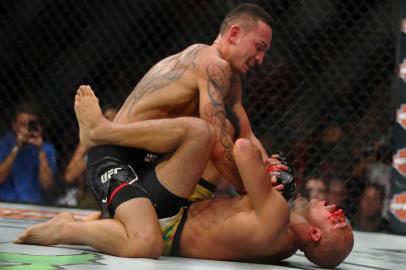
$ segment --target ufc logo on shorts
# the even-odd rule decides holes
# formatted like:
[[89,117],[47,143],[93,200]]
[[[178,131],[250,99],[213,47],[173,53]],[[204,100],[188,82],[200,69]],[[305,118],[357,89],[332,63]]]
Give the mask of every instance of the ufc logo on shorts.
[[122,168],[117,167],[119,168],[114,168],[109,170],[105,173],[102,175],[101,176],[101,181],[103,184],[109,180],[112,176],[112,175],[117,174],[118,171],[122,169]]

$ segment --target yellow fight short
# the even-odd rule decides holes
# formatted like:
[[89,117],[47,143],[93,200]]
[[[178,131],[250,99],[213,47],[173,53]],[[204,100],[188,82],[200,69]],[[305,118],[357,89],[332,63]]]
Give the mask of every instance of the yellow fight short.
[[[179,256],[179,245],[181,232],[186,221],[187,217],[187,206],[183,206],[177,214],[171,217],[165,218],[159,220],[164,242],[163,256],[169,256],[167,255],[175,256]],[[198,184],[194,192],[190,198],[191,203],[196,201],[207,200],[213,198],[216,187],[214,184],[210,183],[203,179],[201,179]]]

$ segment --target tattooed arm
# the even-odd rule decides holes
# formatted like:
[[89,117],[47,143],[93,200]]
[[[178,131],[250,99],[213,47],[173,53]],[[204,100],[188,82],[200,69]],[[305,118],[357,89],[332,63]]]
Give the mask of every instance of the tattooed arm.
[[198,84],[199,88],[199,103],[200,117],[210,123],[215,129],[217,140],[213,150],[212,161],[214,165],[224,178],[235,187],[238,192],[243,192],[243,184],[234,160],[232,152],[233,146],[233,142],[226,129],[226,120],[224,102],[225,97],[229,91],[231,82],[231,75],[232,71],[227,63],[219,59],[201,67],[200,66],[201,79]]

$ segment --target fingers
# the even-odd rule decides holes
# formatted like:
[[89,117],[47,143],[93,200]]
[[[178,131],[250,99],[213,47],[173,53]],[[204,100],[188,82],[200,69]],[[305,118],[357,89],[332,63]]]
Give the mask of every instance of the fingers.
[[271,174],[271,181],[273,189],[278,191],[279,192],[283,191],[284,187],[284,185],[283,184],[279,184],[278,181],[277,176]]
[[272,155],[272,157],[265,160],[264,159],[264,164],[267,168],[267,166],[272,166],[282,164],[276,157],[275,159]]
[[279,184],[275,186],[274,185],[273,189],[279,192],[283,192],[284,188],[284,185],[280,184]]
[[272,165],[267,167],[267,171],[270,173],[274,172],[275,171],[288,171],[289,169],[289,167],[285,165],[281,164],[276,164],[278,165]]

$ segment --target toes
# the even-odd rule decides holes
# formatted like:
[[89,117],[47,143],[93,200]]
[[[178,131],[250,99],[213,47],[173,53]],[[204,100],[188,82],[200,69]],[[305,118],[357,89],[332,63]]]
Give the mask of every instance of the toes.
[[27,232],[25,232],[19,236],[18,235],[18,239],[14,240],[13,243],[18,244],[24,243],[24,239],[28,238],[27,237]]
[[84,96],[83,90],[83,86],[80,86],[77,91],[77,95],[82,96]]
[[19,238],[13,241],[14,244],[20,244],[24,242]]
[[76,106],[79,102],[80,104],[81,98],[82,97],[78,94],[76,94],[75,97],[75,104]]
[[95,96],[94,92],[90,86],[87,87],[88,95],[91,96]]
[[92,95],[92,91],[89,85],[85,85],[83,89],[85,97],[86,96],[90,96]]

